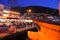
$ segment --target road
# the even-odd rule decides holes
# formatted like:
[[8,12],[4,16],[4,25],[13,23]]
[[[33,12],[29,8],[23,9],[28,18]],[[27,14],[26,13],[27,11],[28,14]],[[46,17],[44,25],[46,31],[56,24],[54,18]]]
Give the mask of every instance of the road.
[[[23,28],[17,29],[17,32],[20,32],[31,28],[35,28],[33,27],[26,27],[28,28]],[[12,34],[4,33],[0,33],[0,38],[10,35]]]

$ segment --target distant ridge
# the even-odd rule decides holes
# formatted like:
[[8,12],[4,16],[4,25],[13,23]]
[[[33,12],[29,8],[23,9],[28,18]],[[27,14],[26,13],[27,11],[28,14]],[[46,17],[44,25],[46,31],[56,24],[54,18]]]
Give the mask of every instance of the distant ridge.
[[54,15],[58,15],[58,9],[55,9],[47,7],[37,6],[28,6],[26,7],[18,7],[20,8],[16,7],[12,7],[11,9],[16,11],[20,11],[24,13],[26,13],[27,8],[28,9],[32,9],[33,13],[48,13]]

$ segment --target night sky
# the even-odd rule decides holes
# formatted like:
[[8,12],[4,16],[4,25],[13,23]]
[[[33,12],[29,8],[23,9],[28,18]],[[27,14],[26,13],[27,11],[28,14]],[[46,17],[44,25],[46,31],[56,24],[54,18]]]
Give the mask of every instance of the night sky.
[[0,0],[0,3],[5,5],[8,6],[15,6],[13,5],[18,6],[24,6],[22,7],[31,6],[41,6],[48,7],[56,9],[58,9],[58,6],[59,0],[15,0],[17,1],[13,0],[15,1],[14,5],[13,3],[9,3],[11,2],[7,0]]

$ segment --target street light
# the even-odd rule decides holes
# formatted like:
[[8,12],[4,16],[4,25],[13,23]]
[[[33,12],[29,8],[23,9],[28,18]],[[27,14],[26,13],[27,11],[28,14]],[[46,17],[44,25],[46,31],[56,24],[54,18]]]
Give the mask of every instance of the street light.
[[30,9],[28,9],[27,12],[30,13],[33,11]]

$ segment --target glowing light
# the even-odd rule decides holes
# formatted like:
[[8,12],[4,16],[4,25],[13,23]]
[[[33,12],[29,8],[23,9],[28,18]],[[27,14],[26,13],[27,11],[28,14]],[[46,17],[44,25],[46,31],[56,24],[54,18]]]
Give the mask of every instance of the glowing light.
[[26,22],[34,22],[31,20],[23,20]]
[[7,13],[11,13],[9,11],[5,10],[3,10],[3,12]]
[[32,12],[32,10],[30,9],[28,9],[27,12]]
[[7,14],[3,14],[4,17],[8,17],[10,15]]

